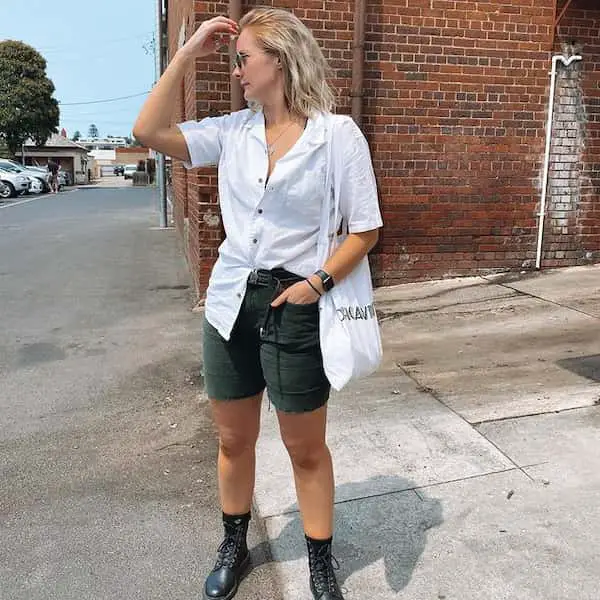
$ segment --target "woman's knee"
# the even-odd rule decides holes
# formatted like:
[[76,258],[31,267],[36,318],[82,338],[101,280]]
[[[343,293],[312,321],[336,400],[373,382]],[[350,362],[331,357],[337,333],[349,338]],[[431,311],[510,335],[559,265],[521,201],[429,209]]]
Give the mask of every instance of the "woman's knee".
[[330,460],[329,450],[325,442],[320,443],[316,443],[312,440],[306,443],[300,442],[292,442],[284,440],[284,444],[287,450],[294,468],[302,470],[315,470],[326,460]]
[[260,429],[260,414],[261,394],[250,398],[228,402],[211,401],[214,420],[218,431],[220,454],[231,459],[254,452]]
[[257,440],[257,436],[249,435],[245,432],[229,432],[221,432],[219,436],[219,450],[222,455],[230,459],[238,458],[250,454],[254,454]]

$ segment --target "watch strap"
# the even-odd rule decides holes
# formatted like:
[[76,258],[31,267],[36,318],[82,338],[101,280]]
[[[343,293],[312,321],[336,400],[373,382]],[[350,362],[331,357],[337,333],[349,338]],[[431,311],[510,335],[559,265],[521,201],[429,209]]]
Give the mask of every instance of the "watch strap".
[[315,273],[321,280],[323,285],[324,291],[327,292],[331,290],[334,287],[335,283],[331,275],[325,271],[319,268]]

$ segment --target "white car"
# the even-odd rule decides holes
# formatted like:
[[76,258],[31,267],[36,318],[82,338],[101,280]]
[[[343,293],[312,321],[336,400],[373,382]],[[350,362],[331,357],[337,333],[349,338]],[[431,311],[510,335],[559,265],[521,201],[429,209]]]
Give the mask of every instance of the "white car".
[[30,178],[24,175],[0,167],[0,179],[5,186],[0,190],[0,198],[4,199],[13,198],[22,193],[29,191],[31,184]]
[[[32,166],[28,165],[25,167],[11,161],[11,165],[21,169],[25,169],[24,174],[33,178],[40,180],[42,184],[44,192],[50,192],[50,181],[51,175],[47,168],[47,167]],[[0,159],[1,161],[5,159]]]
[[30,192],[37,193],[37,189],[40,189],[42,191],[49,191],[49,187],[43,170],[36,167],[31,167],[27,169],[27,172],[21,170],[20,174],[24,174],[31,179],[31,187]]
[[125,180],[129,179],[133,179],[133,173],[137,171],[137,165],[133,164],[129,164],[124,167],[124,178]]
[[30,187],[29,192],[34,194],[38,194],[43,192],[44,191],[44,187],[41,181],[34,177],[30,179]]
[[[49,191],[49,183],[51,175],[47,168],[39,167],[33,167],[27,166],[27,171],[37,171],[45,177],[46,181],[46,185],[43,186],[45,190]],[[61,169],[57,173],[59,188],[69,185],[69,181],[70,177],[69,174]]]
[[8,159],[0,158],[0,168],[29,177],[38,179],[42,184],[44,191],[49,191],[49,184],[50,174],[44,168],[36,167],[25,167],[19,163]]

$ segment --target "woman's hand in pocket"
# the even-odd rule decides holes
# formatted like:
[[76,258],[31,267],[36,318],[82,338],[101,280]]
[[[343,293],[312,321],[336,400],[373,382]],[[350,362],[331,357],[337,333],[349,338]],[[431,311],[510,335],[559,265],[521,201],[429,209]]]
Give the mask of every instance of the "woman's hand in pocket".
[[[304,280],[291,286],[282,292],[270,305],[275,308],[287,302],[293,304],[312,304],[318,302],[320,295],[320,291],[317,284],[312,281]],[[311,283],[317,289],[315,290],[311,285]]]

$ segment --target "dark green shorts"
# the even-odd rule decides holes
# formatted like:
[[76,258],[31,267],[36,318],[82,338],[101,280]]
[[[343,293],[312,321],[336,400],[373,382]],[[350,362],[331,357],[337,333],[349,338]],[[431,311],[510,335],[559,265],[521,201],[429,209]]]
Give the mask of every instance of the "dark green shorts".
[[256,286],[249,283],[243,303],[229,341],[225,340],[205,318],[203,340],[204,378],[208,397],[215,400],[235,400],[255,395],[266,389],[270,400],[279,411],[294,413],[300,413],[314,410],[324,405],[329,397],[330,385],[324,372],[319,340],[319,314],[318,303],[301,305],[285,303],[279,307],[269,309],[269,305],[276,295],[276,286]]

